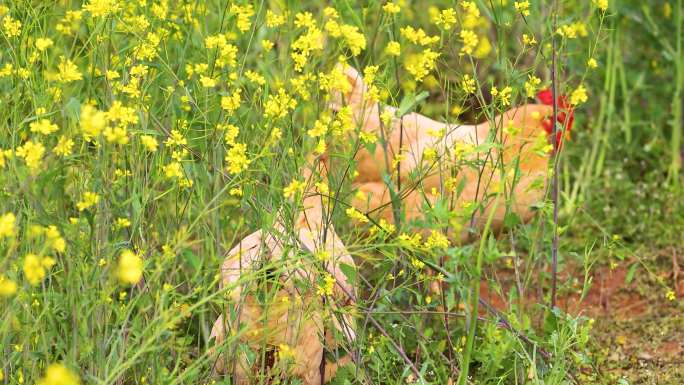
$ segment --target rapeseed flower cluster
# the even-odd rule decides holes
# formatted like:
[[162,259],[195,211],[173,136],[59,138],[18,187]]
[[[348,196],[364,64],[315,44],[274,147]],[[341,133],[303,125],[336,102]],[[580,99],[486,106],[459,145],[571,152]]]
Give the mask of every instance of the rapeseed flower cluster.
[[[0,307],[4,322],[0,327],[9,354],[0,358],[0,382],[75,385],[85,382],[166,383],[191,372],[192,361],[209,356],[197,352],[197,330],[209,330],[204,317],[226,307],[224,292],[238,289],[224,283],[218,273],[222,257],[247,231],[287,222],[282,219],[316,191],[327,213],[342,232],[350,221],[393,256],[404,256],[390,276],[398,282],[414,273],[427,278],[427,259],[454,248],[452,234],[441,229],[419,234],[410,220],[391,221],[351,205],[352,198],[366,202],[371,196],[350,183],[362,171],[354,160],[355,153],[390,150],[397,155],[380,166],[399,197],[413,187],[436,201],[462,189],[455,175],[445,176],[442,188],[423,192],[412,176],[399,178],[398,169],[412,160],[408,145],[391,142],[401,130],[409,133],[406,116],[417,110],[433,116],[435,106],[460,119],[491,94],[496,109],[515,105],[518,94],[532,98],[547,83],[546,72],[524,67],[513,78],[494,65],[492,13],[485,1],[440,2],[421,10],[415,1],[381,1],[362,9],[329,2],[319,7],[297,2],[205,2],[161,0],[86,0],[78,2],[8,2],[0,6],[0,87],[4,92],[0,102],[0,256]],[[521,57],[545,48],[550,39],[522,22],[540,14],[530,0],[496,4],[507,16],[498,28],[511,32],[512,49],[520,49]],[[337,280],[324,269],[336,261],[335,253],[320,248],[302,260],[264,261],[264,267],[280,274],[284,265],[317,271],[316,279],[301,285],[301,295],[332,296]],[[439,144],[449,136],[446,129],[426,132],[430,141],[418,162],[465,167],[479,150],[472,144],[456,143],[446,157]],[[589,21],[569,16],[553,35],[567,44],[578,44],[594,31]],[[589,81],[569,87],[568,102],[576,107],[590,100]],[[306,179],[302,169],[312,159],[329,161],[328,174]],[[442,217],[462,219],[476,211],[477,202],[465,207],[448,207]],[[600,57],[594,52],[578,61],[591,69],[598,68]],[[594,0],[586,7],[603,16],[609,1]],[[365,117],[350,95],[377,109]],[[275,342],[282,358],[295,357],[291,346]],[[540,136],[534,147],[549,152],[547,138]],[[348,66],[358,69],[363,83],[349,78]],[[363,119],[378,124],[378,130],[362,130]],[[429,103],[415,96],[427,89]],[[519,127],[503,127],[511,135]],[[302,301],[293,293],[291,305]],[[439,203],[425,211],[442,209]]]
[[46,276],[47,272],[55,265],[56,261],[50,257],[43,257],[33,254],[28,254],[24,257],[23,268],[23,272],[28,282],[34,286],[38,285]]

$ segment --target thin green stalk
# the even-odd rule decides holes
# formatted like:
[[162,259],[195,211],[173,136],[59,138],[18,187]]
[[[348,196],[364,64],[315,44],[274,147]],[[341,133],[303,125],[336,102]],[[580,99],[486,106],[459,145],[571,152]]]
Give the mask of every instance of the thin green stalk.
[[458,385],[463,385],[467,384],[469,368],[476,330],[477,325],[480,293],[480,284],[483,260],[483,255],[490,231],[494,215],[498,207],[501,194],[497,194],[491,211],[487,219],[479,244],[479,248],[476,263],[475,273],[471,281],[471,302],[468,332],[465,349],[461,366],[461,372],[458,381]]
[[[551,308],[556,307],[557,279],[558,251],[559,238],[558,227],[558,200],[559,182],[558,178],[559,168],[559,153],[557,133],[558,127],[557,119],[558,115],[558,89],[557,44],[555,34],[552,37],[552,67],[551,71],[552,83],[553,113],[552,119],[553,125],[552,136],[552,140],[554,151],[552,159],[553,163],[551,194],[551,198],[553,205],[553,232],[551,254],[552,263],[551,266],[552,270],[551,275],[552,280],[551,287]],[[557,27],[558,10],[557,3],[554,3],[553,30],[555,31]]]
[[[623,116],[622,121],[622,129],[625,135],[625,141],[627,145],[631,145],[633,137],[631,122],[631,111],[629,107],[630,96],[626,70],[623,61],[616,61],[617,69],[619,73],[620,90],[622,97],[622,112]],[[620,58],[623,55],[619,47],[618,49],[619,55]]]
[[682,90],[684,87],[684,59],[682,49],[682,0],[678,0],[676,10],[676,55],[677,59],[676,64],[676,86],[672,100],[672,126],[671,149],[671,163],[669,171],[668,178],[674,187],[679,187],[680,181],[679,174],[682,164],[681,146],[682,134],[682,102]]
[[584,201],[586,192],[591,181],[594,175],[598,175],[596,164],[599,153],[603,151],[602,147],[606,145],[607,141],[603,139],[607,137],[609,130],[609,126],[612,119],[612,108],[615,85],[615,67],[614,62],[620,58],[616,57],[618,53],[617,46],[619,43],[617,36],[617,30],[619,27],[614,19],[611,26],[612,31],[610,39],[607,57],[605,78],[603,90],[600,99],[601,99],[598,116],[592,128],[593,134],[591,142],[592,146],[590,150],[582,157],[588,161],[583,162],[578,173],[578,178],[568,200],[570,209],[573,209]]
[[617,74],[618,64],[622,60],[620,50],[620,31],[619,24],[616,24],[615,33],[615,42],[613,56],[613,62],[610,68],[610,77],[611,81],[608,95],[607,112],[603,123],[604,129],[600,141],[600,151],[598,157],[595,161],[595,165],[593,162],[589,166],[594,165],[593,178],[598,178],[603,171],[603,167],[609,144],[609,136],[613,124],[615,120],[615,99],[617,83]]

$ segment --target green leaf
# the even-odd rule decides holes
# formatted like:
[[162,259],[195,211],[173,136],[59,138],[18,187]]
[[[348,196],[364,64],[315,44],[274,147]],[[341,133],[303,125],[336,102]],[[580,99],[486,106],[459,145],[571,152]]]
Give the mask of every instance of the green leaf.
[[507,228],[512,228],[522,223],[521,219],[517,213],[511,211],[506,213],[504,219],[504,226]]
[[81,106],[80,101],[73,97],[71,97],[64,107],[64,110],[67,116],[71,119],[75,121],[78,121]]
[[424,100],[429,96],[429,92],[424,91],[417,95],[413,94],[407,95],[403,98],[401,102],[397,113],[398,117],[402,117],[411,110],[417,105]]
[[346,277],[349,283],[354,284],[356,281],[356,270],[354,266],[348,264],[342,263],[340,265],[340,269],[342,272]]
[[182,255],[194,270],[199,270],[202,264],[200,259],[195,253],[190,250],[183,250]]
[[545,316],[543,324],[543,329],[546,335],[551,335],[559,329],[559,318],[557,313],[554,309],[548,310],[548,308],[545,312]]
[[376,149],[377,143],[378,142],[374,142],[372,143],[364,143],[364,146],[367,151],[371,154],[374,154]]
[[329,383],[331,385],[347,385],[351,384],[350,379],[353,379],[355,375],[355,370],[353,366],[348,364],[338,368],[337,372],[335,376]]
[[626,284],[630,284],[632,282],[635,275],[637,269],[639,265],[638,263],[635,263],[631,265],[627,273],[625,278],[625,282]]

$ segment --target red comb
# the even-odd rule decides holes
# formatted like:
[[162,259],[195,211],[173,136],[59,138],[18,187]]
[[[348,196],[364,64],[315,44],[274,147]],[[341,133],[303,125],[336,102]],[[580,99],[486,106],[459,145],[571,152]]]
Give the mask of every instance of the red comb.
[[[572,128],[574,121],[574,111],[571,104],[568,101],[566,96],[562,95],[557,98],[558,113],[557,116],[557,121],[565,128],[565,132],[569,134]],[[543,104],[551,106],[553,105],[553,95],[552,90],[548,89],[539,92],[537,95],[538,100]],[[553,131],[553,126],[551,117],[542,121],[542,125],[546,132],[551,135]],[[560,130],[556,135],[557,149],[562,145],[562,133]]]

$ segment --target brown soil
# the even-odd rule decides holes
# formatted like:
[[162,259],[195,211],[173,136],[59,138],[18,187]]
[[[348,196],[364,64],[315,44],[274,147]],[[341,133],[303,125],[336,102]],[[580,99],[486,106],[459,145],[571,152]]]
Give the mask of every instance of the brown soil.
[[[595,270],[591,287],[584,299],[580,300],[581,282],[575,285],[565,284],[564,291],[559,292],[558,306],[570,314],[589,316],[596,319],[593,335],[595,344],[593,353],[598,364],[598,383],[616,384],[618,380],[625,379],[628,384],[684,384],[684,273],[678,274],[676,267],[662,267],[660,271],[649,275],[640,268],[631,283],[627,283],[628,266],[613,269],[601,268]],[[481,289],[482,298],[498,309],[505,309],[507,305],[505,298],[483,282]],[[669,301],[665,296],[666,286],[657,282],[665,282],[678,290],[676,301]],[[530,303],[539,302],[539,296],[534,293],[525,293]],[[571,282],[572,274],[560,275],[559,282]]]

